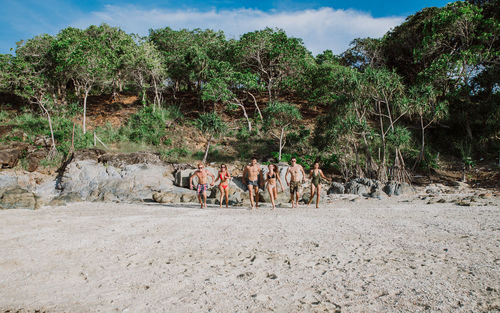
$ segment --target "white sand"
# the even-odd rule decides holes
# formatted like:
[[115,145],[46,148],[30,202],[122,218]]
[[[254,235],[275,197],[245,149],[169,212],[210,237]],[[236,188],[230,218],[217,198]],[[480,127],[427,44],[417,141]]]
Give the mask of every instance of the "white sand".
[[461,207],[451,204],[425,205],[423,201],[406,202],[390,199],[386,200],[339,201],[321,209],[305,208],[249,211],[241,208],[223,209],[213,206],[201,211],[195,204],[182,207],[153,204],[77,203],[65,207],[0,211],[0,311],[45,312],[260,312],[266,311],[289,312],[404,312],[442,311],[447,312],[477,312],[500,309],[500,208],[495,206],[477,207]]

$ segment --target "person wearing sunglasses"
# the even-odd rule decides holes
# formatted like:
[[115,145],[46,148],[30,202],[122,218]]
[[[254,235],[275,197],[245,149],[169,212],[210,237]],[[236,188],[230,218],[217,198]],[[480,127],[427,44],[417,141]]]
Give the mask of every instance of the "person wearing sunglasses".
[[218,176],[215,181],[216,183],[219,179],[220,181],[219,187],[220,195],[220,206],[222,209],[223,198],[225,195],[226,203],[226,209],[228,206],[229,182],[229,180],[231,177],[226,165],[222,163]]
[[190,176],[189,181],[190,185],[190,189],[193,189],[193,178],[196,177],[198,178],[197,192],[199,203],[200,201],[201,208],[207,208],[206,201],[207,196],[206,193],[208,189],[208,176],[212,177],[212,182],[209,186],[214,186],[215,176],[205,169],[203,163],[199,162],[198,165],[198,169]]

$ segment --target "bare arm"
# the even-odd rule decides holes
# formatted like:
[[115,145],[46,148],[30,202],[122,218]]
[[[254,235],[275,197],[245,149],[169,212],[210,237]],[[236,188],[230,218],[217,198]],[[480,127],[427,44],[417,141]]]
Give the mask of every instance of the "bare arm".
[[290,172],[290,166],[289,168],[288,166],[287,171],[285,175],[285,180],[287,184],[287,187],[289,185],[288,176],[288,175]]
[[194,177],[195,175],[196,177],[196,172],[195,172],[190,176],[189,181],[190,189],[193,189],[192,181]]
[[219,172],[217,177],[213,183],[215,184],[220,178],[220,172]]
[[212,179],[211,187],[212,186],[213,186],[215,182],[215,177],[212,173],[211,174],[208,170],[207,173]]
[[282,192],[284,191],[282,182],[279,174],[276,174],[277,181],[279,182]]
[[322,178],[328,181],[328,179],[323,173],[321,169],[320,168],[319,172]]
[[302,177],[302,181],[304,184],[305,180],[306,175],[304,170],[302,166],[300,166],[300,170],[301,170],[303,176]]
[[246,176],[247,178],[248,170],[248,166],[245,166],[242,176],[242,181],[245,186],[247,182]]

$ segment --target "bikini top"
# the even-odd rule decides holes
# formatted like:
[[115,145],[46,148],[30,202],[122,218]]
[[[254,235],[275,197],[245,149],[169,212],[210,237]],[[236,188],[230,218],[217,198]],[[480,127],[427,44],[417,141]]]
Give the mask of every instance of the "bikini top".
[[228,178],[228,174],[226,172],[225,177],[221,172],[220,177],[221,181],[222,180],[226,178]]
[[268,174],[270,173],[267,174],[268,178],[272,179],[276,178],[276,174],[274,172],[271,177],[271,175]]

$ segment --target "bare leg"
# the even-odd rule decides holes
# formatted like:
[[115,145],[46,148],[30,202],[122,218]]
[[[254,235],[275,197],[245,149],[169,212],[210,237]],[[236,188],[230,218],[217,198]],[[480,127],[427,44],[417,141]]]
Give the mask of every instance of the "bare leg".
[[290,192],[291,201],[292,205],[292,208],[294,208],[294,192]]
[[275,209],[274,192],[272,187],[268,183],[267,189],[269,193],[272,205],[272,208]]
[[253,191],[252,187],[253,189],[253,186],[251,185],[246,186],[248,187],[249,195],[251,206],[252,210],[254,207]]
[[226,201],[226,208],[228,208],[228,199],[229,187],[227,187],[224,189]]
[[316,186],[315,188],[314,184],[311,184],[311,189],[310,200],[309,200],[307,205],[309,206],[312,202],[314,197],[314,195],[316,191]]
[[222,208],[222,202],[224,194],[224,190],[222,186],[220,185],[219,184],[220,198],[219,200],[220,204],[220,208]]
[[277,184],[274,189],[273,187],[274,196],[275,202],[276,200],[278,195],[277,190]]
[[298,209],[298,203],[300,196],[299,192],[297,189],[296,196],[296,206]]
[[256,200],[255,199],[256,204],[256,208],[259,207],[259,187],[257,186],[255,186]]
[[203,208],[203,205],[201,195],[200,193],[197,193],[197,196],[200,204],[200,208]]
[[321,185],[318,185],[317,190],[317,197],[316,204],[316,208],[319,208],[320,197]]
[[205,208],[207,208],[206,202],[207,194],[206,196],[206,191],[204,191],[203,194],[203,200],[204,204],[203,202]]

